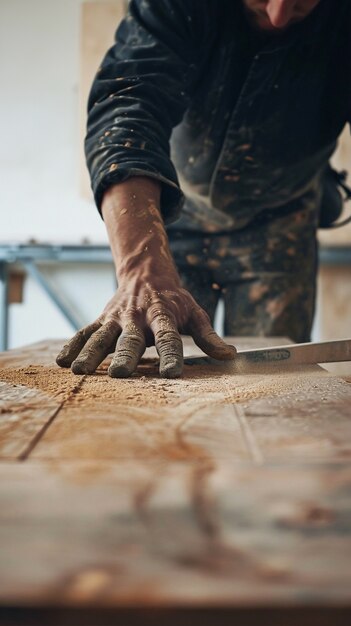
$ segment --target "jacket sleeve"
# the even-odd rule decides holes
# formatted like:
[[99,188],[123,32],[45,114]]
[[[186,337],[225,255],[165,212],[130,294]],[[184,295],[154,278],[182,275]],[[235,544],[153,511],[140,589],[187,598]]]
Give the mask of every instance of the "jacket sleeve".
[[155,178],[162,183],[161,206],[163,218],[166,223],[176,219],[180,211],[184,198],[180,189],[175,169],[170,159],[169,141],[172,130],[181,120],[189,104],[199,70],[199,60],[201,53],[200,40],[205,39],[201,23],[200,2],[189,0],[131,0],[127,15],[116,32],[115,43],[107,53],[93,83],[88,102],[88,123],[85,143],[86,157],[96,204],[100,212],[103,193],[108,187],[132,176],[145,175]]

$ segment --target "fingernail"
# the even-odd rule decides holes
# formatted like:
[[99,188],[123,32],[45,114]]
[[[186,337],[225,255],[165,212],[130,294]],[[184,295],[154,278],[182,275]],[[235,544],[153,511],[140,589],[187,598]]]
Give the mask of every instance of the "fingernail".
[[77,360],[72,363],[71,368],[72,372],[77,375],[83,374],[87,374],[92,373],[93,370],[91,370],[86,362],[82,361],[77,361]]
[[160,369],[160,376],[164,378],[177,378],[181,376],[182,374],[183,367],[177,362],[171,362],[173,363],[168,363]]
[[61,367],[68,368],[66,367],[70,367],[71,363],[71,360],[65,355],[58,355],[56,358],[56,364]]
[[234,354],[238,353],[237,352],[237,350],[235,346],[231,344],[226,344],[227,346],[233,350]]
[[121,365],[117,365],[119,366],[110,366],[108,369],[108,375],[113,378],[125,378],[129,377],[132,373],[128,367]]

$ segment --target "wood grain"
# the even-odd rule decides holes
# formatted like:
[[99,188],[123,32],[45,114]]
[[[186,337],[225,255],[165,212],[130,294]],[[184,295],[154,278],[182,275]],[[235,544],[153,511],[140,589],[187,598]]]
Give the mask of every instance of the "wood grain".
[[43,430],[46,425],[57,413],[62,404],[53,402],[50,397],[34,389],[29,389],[24,386],[14,386],[5,382],[0,382],[0,459],[12,459],[21,458],[31,448],[32,444]]
[[[115,381],[106,376],[106,362],[94,376],[78,377],[53,365],[59,342],[45,342],[0,356],[0,378],[5,394],[1,436],[5,452],[0,463],[0,624],[144,624],[216,624],[221,623],[306,625],[349,624],[351,617],[351,513],[350,416],[351,386],[316,367],[231,373],[214,367],[186,366],[183,380],[160,380],[151,349],[138,373],[129,380]],[[285,339],[228,339],[242,349],[284,343]],[[185,339],[186,354],[197,353],[193,343]],[[15,372],[22,384],[11,388],[10,378]]]
[[258,472],[249,465],[233,466],[225,461],[212,468],[191,463],[160,464],[131,462],[60,465],[28,463],[2,468],[1,494],[2,506],[0,529],[3,562],[7,565],[1,571],[0,599],[10,603],[21,602],[117,606],[168,605],[175,606],[281,605],[289,601],[298,606],[306,604],[342,604],[349,601],[351,583],[349,538],[351,525],[351,472],[349,466],[311,466],[264,465]]

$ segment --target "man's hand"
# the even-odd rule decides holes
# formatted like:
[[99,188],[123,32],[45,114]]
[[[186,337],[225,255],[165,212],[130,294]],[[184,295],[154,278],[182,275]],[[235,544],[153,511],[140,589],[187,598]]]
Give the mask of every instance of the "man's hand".
[[108,373],[112,377],[128,377],[134,372],[147,346],[155,344],[160,360],[160,376],[170,378],[178,377],[182,374],[183,362],[182,342],[179,331],[185,332],[193,337],[195,342],[202,350],[215,359],[226,360],[235,358],[236,351],[234,347],[226,344],[212,329],[208,316],[187,291],[176,286],[172,289],[161,289],[149,282],[142,287],[137,294],[129,291],[127,287],[120,286],[116,294],[107,305],[101,316],[93,323],[79,331],[63,348],[57,358],[57,363],[62,367],[71,367],[74,374],[88,374],[93,372],[108,354],[115,351]]
[[75,374],[92,373],[109,353],[116,351],[108,373],[113,377],[127,377],[134,372],[147,346],[155,344],[160,358],[160,374],[165,377],[173,378],[181,375],[183,363],[182,344],[179,332],[190,333],[200,348],[209,355],[220,360],[234,359],[236,352],[235,348],[226,344],[214,331],[206,314],[187,291],[183,289],[169,249],[167,236],[160,213],[160,201],[161,187],[157,181],[143,177],[135,177],[115,185],[105,192],[102,205],[102,211],[107,230],[116,267],[118,290],[97,320],[77,333],[58,355],[57,362],[60,367],[71,367]]

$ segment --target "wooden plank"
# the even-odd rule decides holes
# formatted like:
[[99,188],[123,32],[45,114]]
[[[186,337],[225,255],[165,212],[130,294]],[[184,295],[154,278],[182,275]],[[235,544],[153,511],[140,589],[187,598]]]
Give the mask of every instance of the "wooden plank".
[[[7,413],[3,415],[2,441],[3,450],[19,452],[23,435],[26,446],[35,429],[39,429],[62,404],[63,408],[32,451],[33,458],[80,459],[151,458],[155,455],[162,459],[207,458],[209,462],[222,458],[260,462],[264,459],[279,459],[339,462],[350,457],[350,427],[349,411],[351,387],[318,368],[286,370],[260,370],[253,373],[221,372],[215,367],[185,366],[184,379],[171,381],[158,379],[156,366],[146,360],[136,376],[126,380],[111,380],[106,374],[107,363],[103,364],[97,374],[87,377],[76,377],[52,363],[58,348],[57,342],[50,347],[42,343],[24,351],[13,351],[0,358],[3,366],[0,379],[32,387],[31,394],[40,392],[48,394],[45,398],[47,416],[36,413],[36,406],[25,408],[24,414],[10,423]],[[186,340],[186,351],[192,352],[196,349]],[[23,386],[24,404],[29,391]],[[49,365],[38,365],[43,358]],[[19,439],[15,445],[15,431]]]
[[[35,608],[38,623],[86,624],[115,623],[125,619],[125,624],[172,623],[174,607],[197,610],[188,615],[189,624],[218,624],[218,610],[223,624],[239,620],[258,626],[270,610],[270,624],[292,624],[321,625],[327,614],[332,623],[349,624],[351,617],[351,513],[350,414],[351,386],[314,367],[286,371],[280,368],[241,372],[209,366],[186,366],[183,380],[160,380],[152,350],[135,376],[126,380],[111,380],[107,375],[107,360],[93,376],[77,377],[54,365],[59,342],[45,342],[0,356],[0,380],[13,395],[6,398],[8,408],[15,409],[18,389],[25,395],[22,407],[30,410],[35,399],[35,411],[26,422],[21,414],[17,433],[36,427],[38,411],[53,405],[62,407],[31,442],[24,463],[0,462],[0,624],[26,624]],[[227,338],[242,348],[283,343],[287,340]],[[164,611],[161,622],[149,622],[145,607]],[[186,354],[198,353],[191,341],[185,340]],[[9,444],[17,438],[11,428],[3,438]],[[139,614],[122,613],[131,606],[143,609]],[[3,422],[9,427],[11,411]]]
[[8,304],[21,304],[23,301],[23,292],[26,275],[23,269],[15,266],[10,266],[9,276],[8,291]]
[[[218,388],[216,375],[202,383],[201,401],[196,393],[201,379],[194,377],[194,368],[188,368],[188,381],[161,381],[156,375],[156,366],[145,365],[137,377],[127,381],[114,381],[106,376],[106,362],[97,375],[90,377],[75,377],[70,371],[58,368],[54,360],[62,341],[42,342],[0,355],[0,380],[3,384],[3,399],[0,432],[0,458],[10,458],[23,457],[39,440],[44,433],[44,428],[68,401],[59,422],[52,425],[45,446],[35,454],[63,458],[78,454],[80,458],[96,456],[101,458],[139,454],[152,456],[157,448],[159,454],[184,458],[193,455],[202,457],[206,452],[206,447],[226,455],[247,458],[247,450],[240,436],[240,426],[228,407],[215,409],[216,405],[222,403],[222,391]],[[190,340],[185,340],[185,353],[201,353]],[[180,409],[177,423],[172,422],[175,405]],[[89,417],[90,430],[84,434],[84,424]],[[155,356],[155,351],[148,349],[147,358]],[[158,413],[154,411],[154,401],[157,396]],[[149,394],[149,409],[145,398],[145,392]],[[164,427],[166,419],[170,424],[168,432]],[[217,420],[213,420],[213,410],[217,411]],[[203,451],[199,445],[200,438],[205,446]],[[249,345],[251,340],[244,341],[242,345]],[[222,425],[218,429],[218,419]],[[84,423],[80,421],[83,414]]]
[[258,472],[249,464],[233,465],[225,461],[212,468],[205,464],[141,462],[113,463],[25,464],[1,467],[0,496],[0,541],[2,548],[0,575],[0,605],[18,604],[76,606],[155,606],[232,607],[253,606],[351,606],[351,465],[311,466],[263,465]]
[[[16,350],[3,354],[0,358],[0,459],[23,459],[37,443],[68,398],[78,390],[83,380],[74,378],[69,371],[61,370],[55,365],[48,366],[37,363],[48,358],[47,349],[42,360],[43,344],[39,343],[34,350],[28,349],[23,351]],[[52,352],[48,360],[52,361]],[[32,358],[35,352],[37,357]]]
[[[85,458],[113,459],[124,458],[143,458],[178,459],[224,457],[240,459],[249,458],[245,443],[242,438],[240,425],[230,405],[223,405],[223,391],[218,382],[218,376],[210,377],[204,381],[193,376],[191,367],[186,368],[185,378],[173,381],[161,380],[155,376],[155,368],[150,366],[130,380],[112,380],[105,376],[98,375],[86,377],[79,391],[67,403],[41,443],[33,453],[34,458],[64,459]],[[201,395],[198,394],[201,381]]]
[[291,371],[275,370],[245,374],[225,372],[219,375],[218,368],[206,366],[186,366],[183,379],[170,381],[158,379],[156,366],[145,365],[137,375],[128,380],[111,380],[102,372],[86,378],[77,392],[66,403],[64,408],[33,451],[32,456],[37,459],[93,459],[150,458],[171,459],[206,458],[210,463],[226,457],[234,462],[250,459],[255,462],[271,459],[284,458],[292,461],[339,462],[351,457],[350,385],[331,376],[319,368],[298,368]]
[[0,370],[11,368],[21,368],[21,367],[37,365],[42,366],[55,366],[55,357],[58,353],[64,342],[63,338],[62,340],[45,340],[0,353]]
[[62,404],[53,402],[51,397],[34,389],[29,389],[24,386],[14,386],[8,383],[0,381],[0,459],[12,459],[21,458],[29,451],[36,440],[44,430],[45,427],[56,414]]
[[292,381],[290,375],[280,374],[274,378],[274,384],[281,385],[280,393],[255,399],[241,407],[251,431],[265,459],[271,460],[284,459],[288,462],[341,462],[351,459],[351,415],[350,411],[351,385],[322,371],[311,368],[296,373]]

